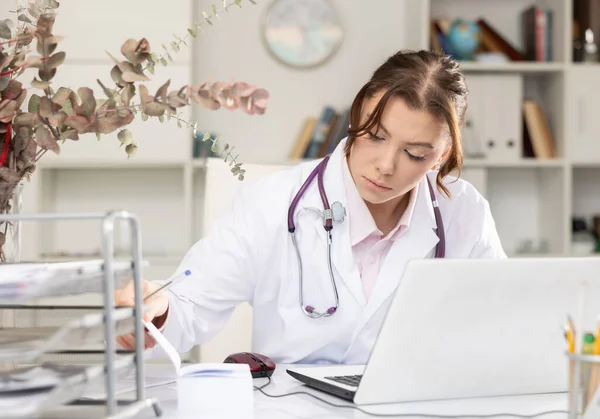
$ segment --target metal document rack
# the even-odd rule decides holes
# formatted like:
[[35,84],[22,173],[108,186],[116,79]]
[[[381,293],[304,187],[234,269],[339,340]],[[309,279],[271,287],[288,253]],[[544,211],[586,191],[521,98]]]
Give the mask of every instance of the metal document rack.
[[[146,397],[144,383],[144,348],[142,314],[143,310],[141,233],[139,219],[135,215],[125,211],[102,213],[25,214],[0,215],[0,220],[20,224],[25,221],[38,222],[50,222],[64,220],[99,220],[101,229],[102,258],[96,261],[59,263],[49,262],[44,266],[51,266],[49,275],[44,271],[33,271],[29,275],[27,269],[41,266],[37,263],[0,264],[4,278],[0,278],[0,308],[17,316],[25,309],[44,318],[49,310],[67,311],[80,309],[82,315],[52,326],[32,328],[22,327],[0,328],[0,364],[9,365],[0,374],[0,384],[9,389],[0,396],[5,398],[1,416],[6,418],[12,402],[15,407],[8,417],[21,418],[38,418],[57,409],[67,409],[71,406],[100,406],[105,412],[104,417],[111,419],[132,417],[151,407],[157,417],[162,415],[162,409],[157,399]],[[47,353],[58,354],[75,344],[83,341],[96,343],[101,348],[96,350],[103,358],[103,363],[78,365],[43,362],[37,366],[35,360]],[[13,378],[19,373],[18,377],[32,376],[47,367],[60,379],[48,384],[48,392],[42,392],[39,399],[28,397],[19,402],[19,395],[12,401],[8,399],[12,386],[25,385],[26,380]],[[90,292],[102,294],[104,304],[97,306],[48,306],[28,305],[24,303],[41,297],[77,295]],[[114,259],[114,221],[128,221],[131,227],[131,242],[132,260],[120,262]],[[123,371],[135,375],[135,400],[121,400],[117,399],[117,374]],[[134,282],[135,303],[133,307],[115,307],[114,290],[133,278]],[[116,336],[134,331],[136,336],[136,351],[117,351]],[[82,397],[90,385],[102,389],[102,397]],[[24,286],[9,287],[11,271],[18,276]],[[50,276],[52,280],[40,285],[36,282],[40,278],[47,280]],[[25,344],[32,341],[32,335],[38,345]],[[41,378],[33,381],[40,385]]]

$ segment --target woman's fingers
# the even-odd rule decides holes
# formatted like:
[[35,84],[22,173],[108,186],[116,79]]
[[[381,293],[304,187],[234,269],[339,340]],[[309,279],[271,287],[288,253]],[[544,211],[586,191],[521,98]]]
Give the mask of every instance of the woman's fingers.
[[125,335],[117,337],[116,341],[122,348],[128,350],[132,350],[134,347],[135,342],[134,338],[132,334],[128,334],[130,335]]
[[145,348],[152,348],[154,347],[156,342],[148,332],[144,333],[144,344]]
[[[128,334],[121,336],[117,337],[116,342],[122,347],[127,350],[131,350],[135,349],[135,334]],[[150,333],[144,332],[144,346],[146,349],[151,348],[155,346],[156,342],[149,334]]]

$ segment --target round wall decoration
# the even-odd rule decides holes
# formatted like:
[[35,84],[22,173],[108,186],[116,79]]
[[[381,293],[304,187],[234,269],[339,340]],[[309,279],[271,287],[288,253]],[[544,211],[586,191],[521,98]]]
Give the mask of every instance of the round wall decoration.
[[311,68],[321,65],[333,57],[340,47],[344,36],[344,32],[339,15],[329,0],[274,0],[267,8],[263,21],[262,33],[264,41],[269,51],[278,61],[295,68]]

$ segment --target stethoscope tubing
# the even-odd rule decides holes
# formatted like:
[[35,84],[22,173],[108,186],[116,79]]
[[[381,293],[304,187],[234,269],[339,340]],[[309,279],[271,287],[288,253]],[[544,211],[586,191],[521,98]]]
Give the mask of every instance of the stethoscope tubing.
[[[333,213],[330,207],[323,183],[324,171],[330,156],[328,155],[314,168],[292,201],[288,210],[288,230],[291,235],[296,255],[298,260],[299,280],[299,302],[302,310],[308,317],[315,318],[328,317],[334,314],[339,309],[339,298],[338,291],[333,272],[332,259],[332,243]],[[302,261],[295,233],[296,227],[294,223],[293,215],[298,203],[308,187],[315,177],[317,178],[319,192],[323,205],[323,215],[324,221],[323,226],[327,235],[327,259],[328,269],[334,295],[335,304],[326,311],[322,313],[317,311],[310,305],[304,305],[303,286],[303,272]],[[435,258],[445,258],[445,235],[443,223],[439,208],[439,204],[436,197],[430,179],[426,176],[436,222],[436,230],[439,240],[435,253]]]

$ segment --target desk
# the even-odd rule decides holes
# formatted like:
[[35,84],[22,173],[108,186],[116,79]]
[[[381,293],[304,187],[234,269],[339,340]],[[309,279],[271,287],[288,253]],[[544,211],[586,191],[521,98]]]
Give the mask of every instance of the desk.
[[[567,410],[567,397],[565,393],[527,396],[520,396],[462,400],[458,401],[420,402],[371,407],[363,407],[363,409],[374,413],[393,414],[406,414],[417,413],[422,414],[465,415],[470,414],[479,415],[503,413],[530,414],[553,410]],[[362,419],[379,417],[365,414],[354,409],[332,407],[307,395],[294,395],[281,398],[270,398],[255,390],[254,411],[254,419]],[[279,394],[297,391],[306,391],[338,405],[349,405],[349,403],[315,390],[309,389],[285,373],[286,365],[279,365],[273,376],[271,384],[264,389],[268,394]],[[177,411],[177,396],[175,384],[168,384],[160,387],[151,387],[146,390],[148,397],[157,397],[161,402],[164,419],[185,419]],[[103,412],[98,408],[82,407],[71,407],[66,411],[60,411],[44,417],[50,419],[73,419],[101,417]],[[147,364],[145,373],[149,377],[165,377],[172,373],[172,368],[167,365]],[[138,419],[150,419],[157,418],[149,408],[135,418]],[[537,417],[541,419],[567,419],[567,414],[550,414]],[[267,379],[254,379],[255,385],[259,386],[267,382]],[[426,416],[395,416],[405,419],[428,417]],[[200,416],[196,419],[204,418],[207,416]],[[98,414],[93,413],[94,408]]]

